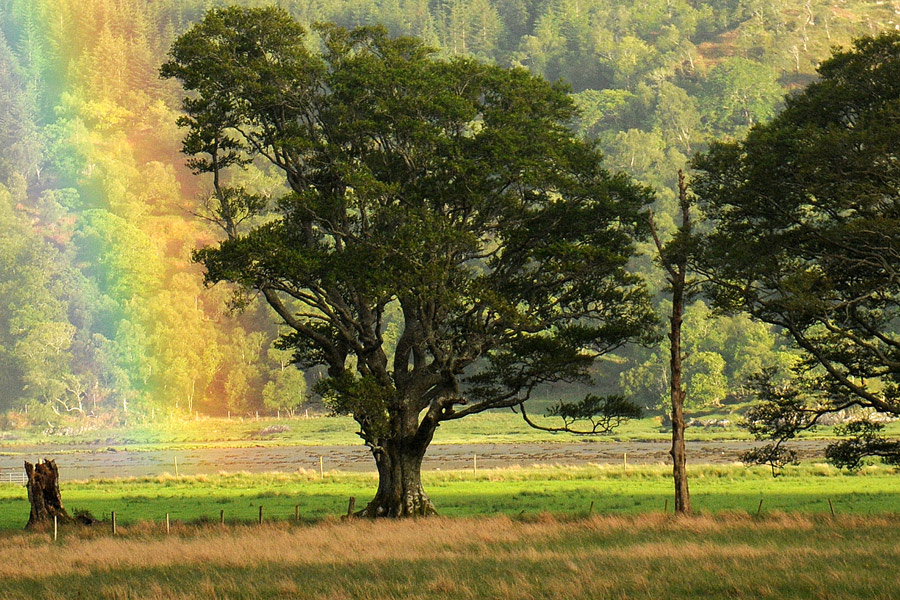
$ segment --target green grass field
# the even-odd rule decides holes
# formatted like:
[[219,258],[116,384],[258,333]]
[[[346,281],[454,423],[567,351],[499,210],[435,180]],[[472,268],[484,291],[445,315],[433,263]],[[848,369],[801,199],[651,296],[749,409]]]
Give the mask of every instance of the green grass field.
[[[687,519],[662,514],[673,489],[668,466],[558,467],[472,471],[426,471],[425,484],[442,517],[395,522],[341,521],[349,496],[356,496],[358,508],[375,492],[375,475],[309,472],[116,479],[62,482],[61,491],[68,510],[84,509],[107,522],[90,527],[64,526],[56,543],[49,532],[22,532],[29,510],[24,487],[0,485],[0,600],[81,598],[174,600],[307,598],[314,599],[602,599],[647,598],[896,599],[900,584],[896,569],[900,552],[900,488],[895,470],[873,465],[855,474],[844,474],[827,465],[807,464],[789,468],[776,480],[767,469],[732,466],[694,466],[689,469],[695,516]],[[110,512],[117,511],[118,535],[111,535]],[[227,527],[218,525],[220,510],[225,510]],[[166,512],[172,521],[169,534],[164,527]],[[262,505],[265,523],[255,523]],[[293,519],[297,504],[301,511],[300,523]]]
[[[895,469],[876,464],[848,474],[821,463],[789,467],[777,479],[764,467],[689,465],[694,518],[673,518],[671,467],[636,465],[488,469],[423,472],[426,488],[442,517],[401,522],[341,521],[351,495],[360,509],[375,493],[375,474],[337,472],[249,473],[62,481],[61,492],[68,511],[86,510],[105,522],[91,527],[62,526],[57,543],[45,532],[22,532],[29,510],[24,486],[0,485],[0,600],[81,598],[173,600],[310,598],[315,599],[614,599],[636,598],[897,599],[900,582],[895,570],[900,558],[900,480]],[[350,419],[320,417],[307,419],[205,419],[105,431],[96,430],[65,437],[28,434],[4,437],[5,453],[31,443],[67,452],[91,451],[77,445],[126,446],[131,451],[186,447],[314,444],[358,445]],[[572,441],[570,436],[554,436],[525,428],[515,414],[491,413],[445,425],[437,435],[438,444]],[[668,439],[656,420],[644,419],[628,423],[611,438],[622,440]],[[723,440],[747,437],[735,428],[690,431],[693,440]],[[285,423],[291,430],[260,437],[261,428]],[[119,535],[111,535],[109,518],[116,511]],[[830,437],[831,430],[823,427],[811,437]],[[165,514],[170,514],[171,533],[165,533]],[[220,511],[225,511],[226,527],[218,525]],[[261,506],[265,523],[256,524]],[[293,519],[299,505],[301,521]]]
[[[320,520],[345,513],[349,497],[356,497],[359,509],[375,493],[376,475],[332,472],[322,479],[314,472],[287,474],[222,474],[209,476],[138,478],[62,482],[61,491],[68,510],[84,509],[105,520],[115,510],[119,523],[162,522],[167,512],[172,520],[194,522],[206,519],[217,521],[223,509],[229,522],[249,522],[257,519],[260,505],[267,520],[292,520],[297,504],[305,521]],[[593,513],[608,515],[628,515],[662,511],[673,492],[669,468],[660,466],[622,467],[591,466],[484,470],[474,477],[471,471],[425,472],[425,486],[441,515],[459,517],[548,513],[564,517],[587,515],[593,502]],[[900,486],[894,470],[881,466],[871,466],[856,474],[844,474],[826,465],[807,465],[788,468],[783,476],[773,479],[768,469],[733,466],[693,466],[689,470],[694,509],[702,514],[732,511],[755,514],[763,500],[762,512],[779,511],[830,514],[829,499],[838,514],[900,513]],[[27,520],[29,510],[24,487],[6,484],[0,487],[0,530],[19,530]]]

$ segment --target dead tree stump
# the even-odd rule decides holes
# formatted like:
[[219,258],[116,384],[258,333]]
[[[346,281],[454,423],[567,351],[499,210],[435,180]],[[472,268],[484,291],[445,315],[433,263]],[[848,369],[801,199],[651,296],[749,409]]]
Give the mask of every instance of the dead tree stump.
[[26,529],[47,527],[53,523],[53,517],[56,516],[60,524],[74,522],[63,506],[59,488],[58,469],[54,460],[45,459],[33,465],[25,460],[25,469],[28,479],[26,485],[31,510]]

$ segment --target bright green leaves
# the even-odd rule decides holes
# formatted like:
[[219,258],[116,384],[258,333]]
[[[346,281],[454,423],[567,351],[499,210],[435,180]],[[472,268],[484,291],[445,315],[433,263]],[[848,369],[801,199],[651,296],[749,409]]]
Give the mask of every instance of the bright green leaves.
[[783,93],[777,79],[779,73],[772,66],[741,57],[730,57],[710,71],[707,82],[708,90],[707,105],[704,110],[710,115],[710,121],[723,130],[740,131],[757,123],[764,122],[772,117]]
[[270,410],[281,411],[291,414],[306,400],[306,385],[304,373],[300,370],[291,366],[287,366],[276,372],[264,386],[262,392],[264,406]]
[[26,214],[15,206],[13,197],[4,186],[0,185],[0,255],[0,386],[0,409],[20,408],[25,401],[32,400],[51,402],[58,398],[66,398],[66,378],[71,375],[69,352],[76,330],[67,319],[68,306],[64,291],[65,272],[58,250],[34,234]]

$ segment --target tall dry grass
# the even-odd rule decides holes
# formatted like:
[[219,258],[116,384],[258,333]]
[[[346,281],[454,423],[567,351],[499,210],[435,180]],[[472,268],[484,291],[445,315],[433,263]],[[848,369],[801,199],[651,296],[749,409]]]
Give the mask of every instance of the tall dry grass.
[[104,529],[65,530],[60,541],[53,544],[46,534],[16,534],[0,537],[0,598],[137,598],[164,599],[257,598],[516,598],[886,598],[900,598],[897,564],[900,559],[900,518],[890,516],[825,518],[780,513],[759,519],[737,514],[675,519],[658,513],[635,517],[601,517],[561,522],[545,514],[526,522],[502,517],[478,519],[437,518],[405,522],[331,521],[308,527],[277,523],[258,526],[178,526],[167,536],[158,524],[140,524],[120,529],[121,535],[113,537]]

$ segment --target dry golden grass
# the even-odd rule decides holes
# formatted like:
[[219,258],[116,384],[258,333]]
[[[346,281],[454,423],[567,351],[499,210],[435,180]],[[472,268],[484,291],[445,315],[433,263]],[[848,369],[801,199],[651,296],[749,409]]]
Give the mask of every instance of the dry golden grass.
[[900,519],[891,516],[826,518],[776,513],[760,520],[737,514],[675,519],[658,513],[633,517],[599,517],[561,522],[546,514],[527,522],[502,517],[478,519],[437,518],[406,522],[330,521],[313,526],[293,526],[287,523],[221,528],[216,525],[175,527],[167,537],[158,524],[139,524],[121,529],[115,538],[104,529],[67,530],[55,545],[46,534],[10,534],[0,537],[0,598],[139,598],[164,599],[257,598],[510,598],[683,598],[706,597],[759,598],[897,598],[900,594],[896,565],[900,559]]

